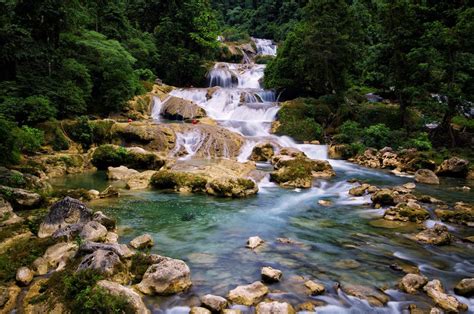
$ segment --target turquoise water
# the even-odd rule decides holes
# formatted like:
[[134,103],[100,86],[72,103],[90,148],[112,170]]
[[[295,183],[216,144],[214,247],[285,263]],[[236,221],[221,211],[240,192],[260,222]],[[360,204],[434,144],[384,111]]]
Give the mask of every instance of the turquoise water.
[[[272,299],[288,300],[294,305],[312,299],[328,303],[319,312],[350,312],[354,313],[375,312],[398,313],[415,301],[420,308],[430,308],[431,301],[424,295],[408,296],[396,290],[396,283],[405,273],[391,269],[390,265],[418,266],[424,275],[431,279],[439,278],[450,292],[458,280],[474,276],[474,246],[458,240],[449,246],[437,247],[422,245],[411,240],[407,235],[417,232],[421,226],[410,224],[396,228],[377,228],[383,210],[371,209],[369,197],[352,199],[347,192],[353,185],[345,181],[350,178],[363,179],[379,186],[403,184],[414,179],[396,177],[381,171],[364,169],[344,162],[332,161],[338,176],[330,180],[317,180],[311,190],[286,190],[270,185],[261,188],[258,195],[245,199],[225,199],[199,195],[183,195],[154,191],[124,192],[121,198],[91,203],[93,209],[100,209],[117,218],[120,226],[121,242],[127,242],[135,236],[145,233],[151,234],[156,242],[152,252],[185,260],[191,268],[193,287],[187,293],[165,298],[156,297],[146,298],[150,308],[157,312],[186,312],[189,306],[198,305],[198,297],[210,293],[224,296],[237,285],[246,284],[259,280],[261,266],[271,266],[283,271],[283,282],[270,285]],[[332,288],[337,283],[363,284],[383,288],[392,300],[385,308],[377,309]],[[451,190],[457,186],[467,185],[468,181],[446,180],[438,187],[418,185],[416,191],[448,201],[473,201],[473,193]],[[97,175],[87,180],[84,174],[55,184],[72,187],[97,188],[94,184],[108,185],[103,176]],[[324,283],[328,291],[321,297],[308,297],[303,285],[304,279],[315,279]],[[245,248],[247,239],[256,234],[266,241],[264,246],[254,251]],[[459,239],[473,234],[473,230],[462,226],[450,225],[451,232]],[[278,237],[289,238],[299,243],[295,245],[282,244],[277,241]],[[321,199],[333,201],[332,205],[326,208],[317,203]],[[473,300],[462,299],[473,310]]]

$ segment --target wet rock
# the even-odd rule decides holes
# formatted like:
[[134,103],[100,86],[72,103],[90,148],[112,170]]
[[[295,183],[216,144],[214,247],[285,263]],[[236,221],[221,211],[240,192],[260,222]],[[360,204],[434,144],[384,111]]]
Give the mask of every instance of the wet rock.
[[35,208],[40,206],[43,200],[42,196],[40,194],[23,189],[19,188],[14,188],[0,185],[0,196],[7,200],[12,205],[14,209],[28,209]]
[[17,283],[23,286],[26,286],[30,284],[33,279],[34,275],[33,271],[31,270],[27,267],[21,267],[17,270],[16,275],[16,279]]
[[321,294],[325,292],[325,287],[321,283],[317,283],[311,280],[309,280],[304,283],[305,287],[309,289],[311,295],[317,295]]
[[251,284],[243,286],[239,286],[229,292],[228,298],[234,303],[249,306],[255,305],[262,301],[264,297],[269,291],[267,287],[263,284],[258,281]]
[[465,278],[460,281],[454,288],[454,292],[457,294],[468,298],[474,296],[474,278]]
[[80,231],[80,236],[83,240],[87,241],[98,242],[105,240],[107,233],[107,228],[102,225],[96,221],[90,221],[84,225],[81,232]]
[[396,196],[395,192],[389,189],[383,189],[374,193],[371,197],[371,199],[374,204],[378,204],[382,206],[391,205],[395,205],[395,200]]
[[385,305],[389,301],[389,297],[386,294],[379,290],[374,288],[365,286],[348,284],[345,284],[340,287],[347,294],[356,297],[360,299],[368,301],[370,305],[381,307]]
[[218,313],[222,311],[226,308],[228,303],[226,299],[220,296],[213,295],[209,294],[208,294],[200,298],[203,307],[207,308],[208,309],[213,312]]
[[107,278],[111,278],[115,281],[125,284],[128,283],[129,277],[126,265],[121,261],[119,256],[112,251],[103,250],[99,249],[88,255],[83,258],[77,269],[79,271],[90,269],[94,270],[101,274]]
[[416,294],[418,290],[422,288],[428,281],[428,279],[424,276],[417,274],[408,274],[403,277],[399,283],[399,289],[410,294]]
[[382,168],[392,169],[399,168],[400,168],[400,162],[396,153],[389,151],[385,151],[384,153],[382,149],[379,153],[383,154],[382,155],[381,157],[382,161]]
[[100,192],[99,197],[102,198],[110,198],[119,197],[120,195],[120,193],[118,189],[117,188],[110,185],[104,190]]
[[164,259],[158,263],[150,266],[145,273],[141,282],[135,287],[143,293],[150,295],[156,294],[157,295],[168,295],[173,294],[187,290],[192,284],[190,274],[190,270],[187,264],[181,260],[173,259]]
[[274,155],[274,148],[272,144],[270,143],[259,143],[253,148],[250,158],[249,156],[249,160],[256,161],[270,161]]
[[93,221],[95,221],[99,223],[107,228],[107,230],[114,230],[116,226],[116,221],[113,219],[107,216],[100,211],[96,211],[98,212],[94,212],[93,217]]
[[242,311],[238,309],[224,309],[222,313],[225,314],[242,314]]
[[115,253],[122,259],[126,259],[132,257],[134,253],[128,246],[124,244],[102,243],[88,241],[84,243],[79,247],[79,252],[84,254],[91,253],[97,250],[102,250],[111,251]]
[[391,207],[385,211],[383,218],[387,220],[396,221],[409,222],[415,222],[419,223],[429,218],[429,212],[424,208],[420,205],[415,202],[410,202],[406,203],[400,203],[395,206]]
[[80,201],[66,196],[64,199],[54,204],[50,209],[39,229],[38,236],[42,238],[50,236],[57,230],[69,225],[76,224],[85,224],[92,220],[92,211],[86,207],[86,205]]
[[333,145],[330,145],[328,149],[328,157],[332,159],[346,159],[352,157],[352,151],[349,145],[345,144],[337,144]]
[[256,308],[256,313],[259,314],[294,314],[295,312],[293,306],[288,303],[284,302],[272,301],[274,302],[263,302],[258,304]]
[[436,170],[436,174],[439,176],[444,176],[455,177],[466,178],[469,171],[469,161],[455,157],[443,161],[440,166]]
[[328,200],[318,200],[318,204],[325,207],[328,207],[332,205],[332,201]]
[[8,202],[0,196],[0,227],[9,225],[21,222],[23,221],[23,219],[15,214],[12,207],[9,202]]
[[75,243],[67,242],[61,242],[49,247],[44,254],[43,257],[48,263],[49,267],[57,269],[64,266],[68,261],[74,257],[78,249],[77,245]]
[[190,311],[190,314],[211,314],[211,311],[205,308],[201,307],[192,307]]
[[246,247],[252,249],[254,249],[264,244],[265,241],[261,239],[261,238],[257,236],[253,236],[248,239]]
[[441,224],[436,223],[434,227],[426,229],[422,231],[415,235],[415,239],[420,242],[428,244],[437,245],[446,245],[451,243],[452,237],[448,231],[447,227]]
[[411,182],[405,184],[403,184],[403,187],[408,189],[412,190],[416,188],[416,184]]
[[106,238],[105,238],[104,242],[107,243],[112,244],[116,244],[118,243],[118,239],[119,237],[117,233],[113,232],[107,232]]
[[163,103],[161,115],[168,119],[175,120],[187,120],[195,118],[199,118],[207,116],[205,110],[193,102],[182,98],[171,96],[167,101]]
[[315,312],[316,308],[317,307],[326,305],[326,303],[322,301],[311,300],[300,304],[296,306],[296,311],[299,312]]
[[274,282],[279,282],[281,279],[283,274],[281,270],[275,269],[271,267],[264,267],[261,270],[262,281],[267,282],[271,283]]
[[151,178],[156,172],[157,171],[150,170],[135,174],[129,177],[127,181],[126,188],[132,190],[145,189],[149,187],[150,182]]
[[462,202],[457,202],[452,210],[442,206],[437,208],[436,208],[435,212],[436,216],[440,218],[443,221],[470,226],[474,226],[474,206],[470,204]]
[[431,298],[432,298],[436,305],[445,311],[453,313],[458,313],[458,312],[467,310],[467,306],[459,301],[453,296],[446,294],[442,285],[439,280],[432,280],[425,285],[423,289],[427,294]]
[[140,295],[132,289],[125,287],[118,283],[106,280],[101,280],[97,283],[97,287],[105,290],[109,294],[120,298],[125,301],[129,308],[133,310],[134,313],[141,314],[146,314],[150,313],[143,301]]
[[120,167],[108,167],[107,174],[108,179],[111,180],[127,180],[132,176],[139,173],[137,170],[126,168],[128,167],[122,166],[118,166]]
[[148,234],[144,234],[144,235],[139,236],[130,241],[130,246],[136,249],[144,249],[150,247],[152,247],[154,244],[153,238]]
[[419,183],[438,185],[439,183],[439,179],[433,171],[426,169],[421,169],[416,171],[415,176],[415,181]]
[[358,186],[350,189],[349,192],[350,195],[355,196],[363,196],[366,192],[370,186],[369,184],[362,184]]

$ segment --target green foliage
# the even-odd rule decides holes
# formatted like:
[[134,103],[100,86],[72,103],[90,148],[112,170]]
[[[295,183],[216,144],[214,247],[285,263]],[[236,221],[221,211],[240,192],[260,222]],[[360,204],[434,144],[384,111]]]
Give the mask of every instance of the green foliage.
[[420,151],[428,151],[432,149],[432,144],[427,133],[425,132],[420,132],[416,137],[412,138],[407,141],[406,146],[409,148],[415,148]]
[[2,135],[0,138],[0,150],[2,153],[0,159],[0,165],[5,165],[18,163],[19,159],[19,149],[17,143],[17,138],[15,134],[15,130],[17,130],[15,124],[4,119],[0,116],[0,132]]
[[79,143],[85,148],[89,148],[92,144],[101,144],[110,141],[111,137],[111,128],[114,123],[112,120],[90,120],[85,116],[81,116],[75,121],[65,124],[65,128],[70,138]]
[[345,122],[339,127],[339,133],[333,138],[339,143],[345,143],[349,144],[360,138],[360,136],[362,133],[359,123],[349,120]]
[[92,164],[99,169],[106,169],[109,167],[117,167],[121,165],[136,169],[144,169],[159,170],[165,162],[156,155],[152,153],[141,153],[129,152],[126,148],[112,145],[105,144],[98,147],[94,152],[92,156]]
[[376,124],[364,129],[362,137],[363,142],[366,146],[380,149],[381,148],[391,145],[391,131],[388,127],[383,124]]
[[36,152],[40,149],[44,142],[44,132],[40,130],[26,126],[24,126],[18,130],[17,135],[17,144],[20,150],[25,153],[32,154]]
[[57,111],[52,105],[48,98],[41,96],[31,96],[24,99],[11,97],[6,98],[0,105],[0,113],[11,120],[17,122],[21,125],[26,124],[31,125],[48,120],[56,116]]
[[178,189],[182,187],[188,187],[195,191],[203,191],[207,183],[207,180],[201,176],[188,173],[182,173],[163,170],[153,175],[151,179],[150,184],[154,187],[158,189]]
[[458,116],[460,115],[453,117],[452,122],[457,125],[469,132],[474,132],[474,119],[470,118],[467,118],[463,116]]

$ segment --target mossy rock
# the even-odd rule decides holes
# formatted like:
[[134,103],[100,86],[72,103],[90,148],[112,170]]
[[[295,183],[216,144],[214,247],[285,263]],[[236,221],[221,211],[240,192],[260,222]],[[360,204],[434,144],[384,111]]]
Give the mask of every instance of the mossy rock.
[[150,170],[159,170],[165,163],[165,161],[155,154],[146,152],[141,153],[133,151],[123,147],[108,144],[97,147],[92,156],[92,164],[99,169],[106,169],[109,167],[113,167],[124,166],[135,169]]
[[151,179],[150,183],[154,188],[159,189],[169,189],[177,191],[184,189],[188,189],[193,192],[204,192],[206,188],[207,180],[202,176],[190,173],[183,173],[175,171],[161,170],[153,175]]
[[299,158],[289,159],[284,161],[280,161],[280,169],[271,173],[270,176],[270,180],[279,184],[285,187],[298,187],[307,188],[311,187],[312,178],[313,178],[312,174],[314,166],[314,162],[309,159],[301,157],[297,157]]

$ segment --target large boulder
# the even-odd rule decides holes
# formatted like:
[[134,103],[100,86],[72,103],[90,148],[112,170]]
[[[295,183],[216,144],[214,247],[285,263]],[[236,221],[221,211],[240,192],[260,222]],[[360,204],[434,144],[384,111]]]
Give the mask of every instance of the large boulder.
[[129,177],[126,184],[126,188],[132,190],[145,189],[149,187],[150,182],[151,178],[156,172],[157,171],[150,170],[135,174]]
[[433,245],[443,245],[450,244],[452,239],[451,235],[448,231],[447,227],[441,224],[436,223],[434,227],[426,229],[422,231],[415,235],[415,239],[420,242]]
[[130,241],[130,246],[136,249],[144,249],[150,247],[152,247],[154,244],[153,238],[148,234],[144,234],[137,237]]
[[396,196],[397,196],[395,192],[389,189],[381,189],[373,194],[371,197],[372,202],[381,206],[391,205],[395,205],[396,203]]
[[53,204],[44,220],[41,224],[39,229],[38,236],[42,238],[50,236],[57,230],[69,225],[76,224],[85,224],[92,220],[92,211],[86,207],[86,205],[80,201],[66,196],[64,199],[54,204]]
[[205,110],[193,102],[179,97],[170,96],[162,105],[161,111],[161,115],[168,119],[173,120],[188,120],[190,119],[206,117],[206,113]]
[[258,281],[251,284],[243,286],[239,286],[229,292],[228,298],[234,303],[237,304],[249,306],[255,305],[262,301],[262,300],[269,291],[267,287],[263,284]]
[[426,169],[420,169],[416,171],[415,176],[415,181],[419,183],[438,185],[439,183],[439,179],[433,171]]
[[347,294],[356,297],[360,299],[365,300],[371,305],[381,307],[385,305],[389,300],[389,296],[384,293],[378,289],[366,286],[357,285],[351,284],[342,284],[341,289]]
[[200,298],[201,302],[201,305],[215,313],[219,313],[221,312],[227,307],[228,303],[226,299],[220,296],[213,295],[209,294],[208,294]]
[[360,185],[350,189],[348,193],[353,196],[363,196],[370,187],[370,186],[371,185],[363,183],[365,184],[360,184]]
[[4,199],[0,196],[0,227],[1,227],[21,222],[23,221],[23,219],[15,214],[12,207],[9,202]]
[[417,203],[413,201],[406,202],[408,203],[403,202],[391,207],[385,211],[383,218],[387,220],[396,221],[409,222],[407,221],[420,223],[420,222],[424,221],[430,217],[429,211]]
[[126,265],[122,262],[120,258],[115,252],[111,251],[98,249],[92,253],[84,257],[78,267],[76,271],[82,271],[88,269],[94,270],[107,278],[112,278],[114,281],[126,284],[129,280],[129,276]]
[[14,188],[0,185],[0,196],[10,202],[14,209],[31,209],[40,206],[43,201],[43,197],[40,194],[23,189],[19,188]]
[[99,242],[104,241],[107,235],[107,228],[100,224],[99,222],[95,221],[90,221],[84,225],[80,233],[80,236],[83,240],[88,241]]
[[436,170],[436,174],[439,176],[444,176],[455,177],[466,178],[469,171],[469,161],[455,157],[443,161],[440,166]]
[[256,145],[253,149],[250,158],[249,156],[249,160],[256,161],[260,161],[264,162],[266,161],[270,161],[274,155],[274,148],[272,144],[267,142],[268,143],[260,143]]
[[120,167],[108,167],[107,175],[109,180],[127,180],[132,176],[139,173],[137,170],[126,168],[128,167],[122,166],[118,166]]
[[401,290],[410,294],[416,294],[420,288],[421,289],[428,281],[428,279],[424,276],[417,274],[413,274],[411,273],[406,275],[399,281],[399,286]]
[[[127,168],[150,170],[158,170],[165,164],[165,160],[156,153],[147,151],[139,147],[124,147],[116,145],[106,144],[98,147],[92,152],[92,164],[98,168],[103,170],[111,167],[111,176],[114,177],[117,175],[118,180],[119,179],[133,174],[137,172],[127,170],[129,169]],[[114,169],[114,167],[119,167],[119,169]],[[120,166],[125,166],[124,168],[120,168]]]
[[474,296],[474,278],[465,278],[460,281],[454,288],[454,292],[459,295],[467,297],[470,297]]
[[272,301],[274,302],[263,302],[258,304],[256,308],[256,314],[292,314],[296,313],[292,305],[288,303],[284,302]]
[[330,145],[328,149],[328,157],[332,159],[345,159],[349,158],[353,156],[352,150],[349,145],[345,144],[336,144],[334,145]]
[[52,268],[55,269],[64,267],[68,261],[72,259],[75,255],[78,250],[77,244],[69,242],[60,242],[48,248],[44,254],[43,259],[47,262],[48,268]]
[[109,294],[120,298],[125,301],[128,307],[132,309],[134,313],[139,314],[146,314],[150,313],[143,301],[141,296],[131,288],[125,287],[118,283],[106,280],[101,280],[97,283],[97,287],[98,287],[104,290]]
[[467,306],[459,301],[453,296],[446,294],[442,285],[439,280],[432,280],[425,285],[423,289],[427,294],[431,298],[432,298],[436,305],[445,311],[449,313],[456,313],[468,310],[467,309]]
[[167,258],[156,264],[151,265],[144,274],[141,282],[135,287],[143,293],[150,295],[168,295],[173,294],[187,290],[192,284],[190,274],[190,270],[187,264],[180,260]]

